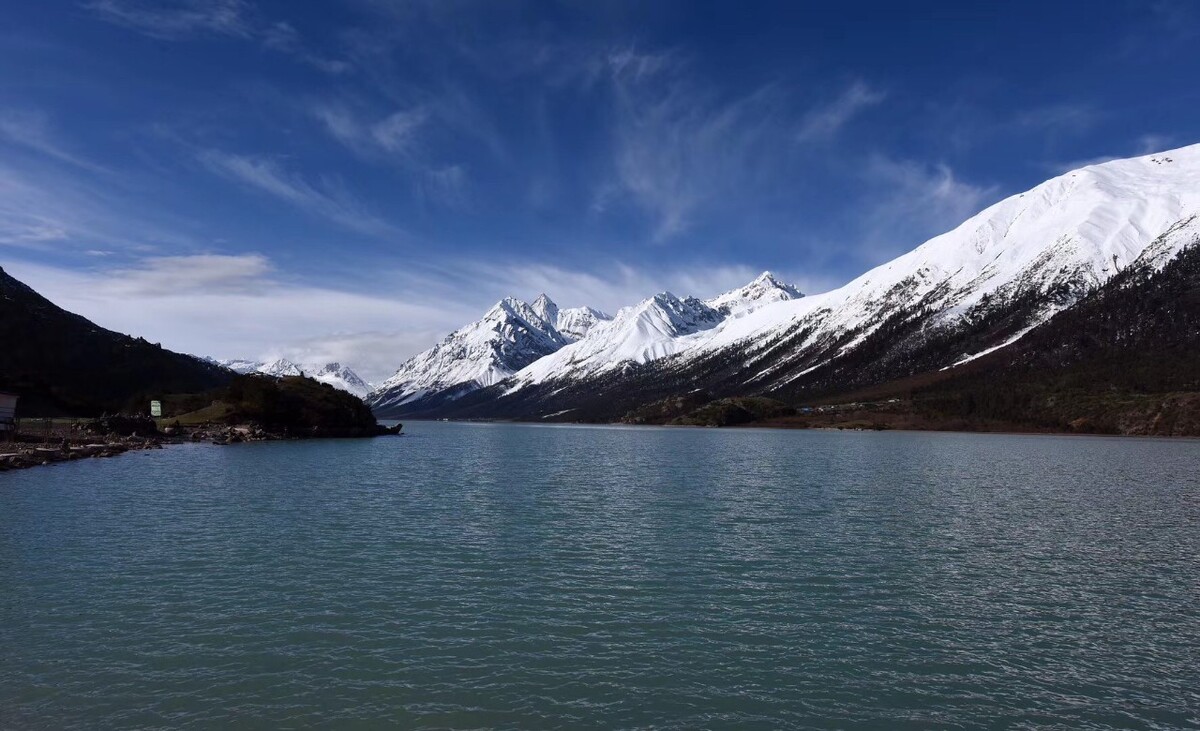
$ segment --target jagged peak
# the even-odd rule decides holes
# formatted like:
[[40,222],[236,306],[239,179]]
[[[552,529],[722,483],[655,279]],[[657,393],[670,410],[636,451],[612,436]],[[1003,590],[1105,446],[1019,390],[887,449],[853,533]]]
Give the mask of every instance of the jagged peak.
[[523,301],[513,297],[505,297],[500,300],[485,314],[484,319],[492,319],[496,317],[507,316],[520,316],[521,311],[529,311],[529,305]]
[[550,327],[554,327],[560,311],[558,305],[547,295],[543,291],[535,300],[532,306],[532,310]]
[[561,311],[564,313],[584,313],[589,314],[594,317],[601,320],[611,320],[613,316],[603,311],[589,306],[578,306],[580,307],[569,308]]

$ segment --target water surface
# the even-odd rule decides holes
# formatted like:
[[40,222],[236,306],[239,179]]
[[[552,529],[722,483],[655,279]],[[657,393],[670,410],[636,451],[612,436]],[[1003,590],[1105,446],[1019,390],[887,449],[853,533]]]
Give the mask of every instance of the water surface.
[[1200,726],[1200,445],[1191,441],[985,435],[549,427],[412,423],[407,438],[176,448],[0,475],[0,728],[773,728],[1178,728]]

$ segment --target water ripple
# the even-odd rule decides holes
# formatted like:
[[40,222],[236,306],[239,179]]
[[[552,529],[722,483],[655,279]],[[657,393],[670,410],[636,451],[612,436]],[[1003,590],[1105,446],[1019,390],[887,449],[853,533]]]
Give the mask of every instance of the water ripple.
[[406,439],[181,448],[0,475],[0,728],[702,728],[1200,728],[1200,449],[1189,441],[996,436],[583,428],[416,424]]

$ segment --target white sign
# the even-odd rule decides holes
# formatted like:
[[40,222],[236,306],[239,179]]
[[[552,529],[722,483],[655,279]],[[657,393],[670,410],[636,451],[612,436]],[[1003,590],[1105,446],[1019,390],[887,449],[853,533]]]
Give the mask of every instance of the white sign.
[[150,413],[152,417],[162,417],[162,405],[160,401],[156,400],[152,400],[150,403]]

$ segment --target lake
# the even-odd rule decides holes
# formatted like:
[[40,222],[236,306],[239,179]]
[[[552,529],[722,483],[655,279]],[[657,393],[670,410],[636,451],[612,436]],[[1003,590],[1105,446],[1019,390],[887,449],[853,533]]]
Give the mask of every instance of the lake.
[[1174,728],[1200,726],[1200,445],[1198,441],[1002,435],[526,426],[413,422],[404,438],[182,447],[0,474],[0,728],[661,728]]

